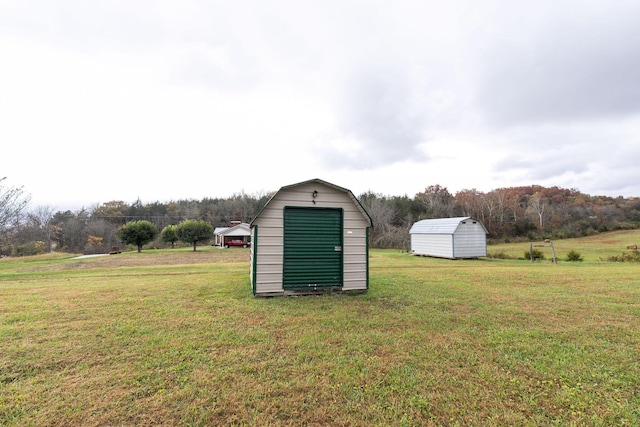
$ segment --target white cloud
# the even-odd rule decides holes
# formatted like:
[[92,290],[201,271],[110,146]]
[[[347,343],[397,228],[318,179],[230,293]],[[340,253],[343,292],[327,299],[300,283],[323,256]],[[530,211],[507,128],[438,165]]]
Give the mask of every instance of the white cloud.
[[0,104],[2,155],[0,174],[32,194],[35,203],[77,207],[114,200],[163,201],[180,198],[223,197],[238,192],[270,191],[291,183],[318,177],[358,192],[412,195],[435,182],[454,191],[473,188],[485,191],[504,186],[540,184],[575,188],[591,194],[640,196],[640,173],[637,168],[640,109],[640,42],[633,19],[639,12],[636,2],[484,2],[351,2],[192,2],[81,2],[7,1],[0,4]]

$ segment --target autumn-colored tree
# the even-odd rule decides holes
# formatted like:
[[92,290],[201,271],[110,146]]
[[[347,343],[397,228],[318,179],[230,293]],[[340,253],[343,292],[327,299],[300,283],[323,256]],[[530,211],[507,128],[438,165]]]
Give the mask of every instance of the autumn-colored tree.
[[[492,239],[537,238],[544,236],[559,238],[584,236],[601,231],[623,228],[640,228],[640,197],[615,197],[584,194],[575,189],[534,185],[514,187],[502,187],[485,193],[474,189],[459,191],[454,197],[441,185],[431,185],[413,196],[384,196],[371,192],[363,194],[359,199],[372,218],[374,225],[369,242],[374,247],[406,248],[409,240],[408,230],[414,222],[423,218],[457,216],[470,216],[482,221]],[[119,244],[115,231],[128,220],[146,220],[153,223],[159,231],[171,224],[178,224],[186,219],[202,220],[212,225],[227,225],[233,220],[250,222],[274,193],[265,193],[252,196],[242,193],[226,198],[207,198],[200,201],[191,199],[166,202],[143,203],[137,199],[132,205],[121,201],[113,201],[88,210],[56,212],[49,222],[50,210],[26,212],[27,197],[22,196],[22,190],[3,187],[4,181],[0,178],[0,254],[11,254],[14,247],[21,246],[23,254],[38,246],[33,242],[42,241],[55,243],[57,251],[79,253],[87,250],[88,236],[101,237],[104,249]],[[529,203],[537,198],[543,203],[538,212]]]
[[95,208],[95,209],[91,215],[92,218],[99,218],[109,222],[117,226],[122,225],[126,223],[125,212],[128,208],[128,205],[123,201],[109,201]]
[[465,189],[456,193],[455,198],[456,204],[460,212],[464,216],[469,216],[481,220],[483,216],[483,212],[482,201],[485,194],[475,189]]
[[87,241],[84,253],[90,254],[104,252],[103,238],[98,236],[88,235]]

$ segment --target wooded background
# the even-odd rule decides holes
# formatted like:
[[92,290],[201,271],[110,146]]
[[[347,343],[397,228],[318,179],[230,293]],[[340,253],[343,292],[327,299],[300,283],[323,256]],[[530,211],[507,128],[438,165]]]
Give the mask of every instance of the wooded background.
[[[370,242],[372,247],[408,250],[410,241],[409,230],[412,224],[420,219],[459,216],[470,216],[482,222],[489,232],[488,239],[495,241],[537,240],[549,238],[556,239],[584,236],[613,229],[632,229],[640,227],[640,197],[630,198],[586,195],[577,190],[556,187],[528,186],[501,188],[485,193],[474,189],[464,190],[451,194],[446,187],[435,184],[412,196],[391,196],[368,192],[357,196],[373,220]],[[250,222],[274,193],[254,194],[239,193],[227,198],[211,198],[144,203],[140,199],[134,202],[112,201],[76,211],[58,211],[46,206],[30,208],[25,202],[22,209],[11,211],[11,218],[4,214],[0,236],[0,255],[30,255],[54,250],[75,253],[101,253],[121,244],[116,237],[117,227],[134,220],[148,220],[160,229],[187,219],[206,220],[215,227],[228,226],[231,221]],[[159,238],[152,247],[166,247]]]

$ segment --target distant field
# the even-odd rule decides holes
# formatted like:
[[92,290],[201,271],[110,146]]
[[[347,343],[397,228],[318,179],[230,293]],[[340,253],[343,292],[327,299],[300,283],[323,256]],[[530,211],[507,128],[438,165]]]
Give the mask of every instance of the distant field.
[[[633,244],[640,246],[640,230],[625,230],[602,233],[587,237],[571,239],[555,240],[553,243],[558,259],[562,260],[565,259],[569,251],[573,250],[579,252],[582,256],[585,262],[594,262],[607,259],[612,256],[618,256],[625,252],[629,252],[627,246]],[[519,243],[489,245],[488,250],[490,255],[498,252],[502,252],[516,258],[522,258],[525,251],[529,251],[529,242],[521,242]],[[550,247],[535,248],[543,252],[547,260],[551,260],[552,254]],[[545,244],[541,241],[532,243],[539,244]]]
[[[371,250],[369,293],[358,295],[256,298],[250,293],[248,250],[211,248],[150,251],[76,260],[65,254],[0,260],[0,426],[59,425],[140,425],[379,426],[494,425],[543,426],[547,425],[640,426],[640,285],[638,264],[598,262],[599,257],[620,252],[640,234],[626,232],[591,238],[554,242],[559,253],[573,249],[583,253],[585,263],[557,263],[495,259],[456,261],[411,256],[395,250]],[[521,256],[528,243],[489,248]]]

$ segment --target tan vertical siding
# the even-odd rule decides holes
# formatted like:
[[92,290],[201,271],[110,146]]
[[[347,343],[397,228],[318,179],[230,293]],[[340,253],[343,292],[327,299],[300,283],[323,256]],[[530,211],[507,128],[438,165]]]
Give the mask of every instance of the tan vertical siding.
[[[284,249],[283,244],[284,238],[283,219],[285,206],[331,208],[343,208],[343,290],[367,289],[367,250],[366,229],[369,224],[358,207],[348,193],[332,187],[316,182],[308,182],[279,191],[264,209],[253,223],[259,226],[256,271],[256,293],[272,293],[283,292],[282,275]],[[312,194],[314,190],[318,192],[317,197],[313,199]]]

